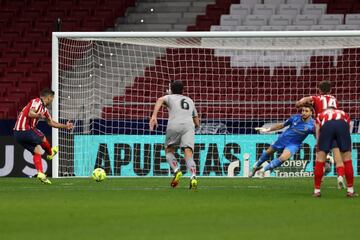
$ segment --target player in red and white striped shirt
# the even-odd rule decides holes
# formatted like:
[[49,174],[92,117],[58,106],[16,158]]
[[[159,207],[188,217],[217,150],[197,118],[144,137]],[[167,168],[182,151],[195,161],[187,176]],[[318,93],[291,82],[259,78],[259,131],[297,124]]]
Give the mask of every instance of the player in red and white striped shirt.
[[[320,94],[315,96],[304,97],[296,103],[296,106],[299,107],[306,103],[310,103],[313,104],[315,112],[315,117],[322,113],[325,109],[338,109],[338,101],[334,96],[330,95],[331,91],[331,85],[329,81],[322,81],[318,86]],[[332,146],[332,151],[334,160],[336,164],[336,169],[338,177],[338,185],[339,189],[344,188],[344,179],[344,174],[347,179],[346,173],[350,174],[352,167],[352,162],[344,162],[347,160],[342,159],[341,155],[340,150],[337,145],[337,141],[333,141]]]
[[344,111],[332,108],[328,108],[318,115],[316,119],[317,124],[316,127],[316,133],[318,141],[318,148],[317,157],[314,174],[315,176],[315,184],[314,197],[320,197],[320,191],[321,181],[323,174],[323,169],[325,162],[327,153],[329,152],[332,146],[332,142],[335,140],[341,153],[341,156],[344,161],[345,169],[345,175],[347,182],[347,197],[356,197],[359,195],[354,192],[353,185],[354,175],[351,158],[351,150],[352,148],[350,130],[350,118]]
[[43,148],[47,155],[47,159],[51,160],[58,151],[58,147],[56,146],[52,148],[51,147],[48,141],[42,132],[36,128],[37,124],[40,119],[45,119],[51,127],[68,129],[69,130],[73,128],[73,124],[69,121],[65,124],[58,123],[52,120],[50,113],[46,107],[52,104],[54,96],[54,92],[49,89],[45,89],[41,91],[39,98],[32,99],[22,110],[18,116],[14,129],[14,136],[18,143],[33,154],[33,158],[34,164],[38,172],[37,178],[44,183],[51,184],[50,180],[48,180],[46,176],[43,172],[42,163],[41,152],[41,148]]

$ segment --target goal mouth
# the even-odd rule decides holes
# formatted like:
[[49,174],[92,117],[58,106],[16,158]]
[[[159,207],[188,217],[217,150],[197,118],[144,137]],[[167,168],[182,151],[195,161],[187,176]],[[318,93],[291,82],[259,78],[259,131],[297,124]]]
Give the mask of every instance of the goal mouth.
[[[60,151],[53,165],[53,177],[78,176],[90,176],[94,168],[104,168],[108,176],[167,176],[172,174],[167,164],[163,145],[168,115],[165,107],[159,114],[159,126],[155,132],[150,132],[148,124],[156,99],[166,94],[172,80],[184,81],[186,95],[194,100],[202,122],[195,138],[194,158],[199,176],[247,176],[250,169],[261,154],[278,137],[277,133],[259,134],[253,129],[281,122],[300,111],[295,107],[295,102],[303,97],[317,94],[317,82],[329,80],[334,88],[332,93],[339,100],[341,109],[349,113],[352,119],[353,143],[359,142],[357,131],[360,118],[358,88],[360,31],[291,31],[284,32],[148,32],[60,33],[53,33],[53,89],[57,92],[52,109],[54,119],[61,122],[72,120],[75,126],[73,131],[53,130],[53,145],[59,145]],[[275,177],[291,177],[312,176],[315,153],[315,139],[309,136],[291,160],[269,175]],[[185,174],[186,168],[182,151],[178,148],[176,156]],[[239,163],[237,167],[232,166],[229,174],[229,165],[233,163]],[[249,153],[248,160],[242,156]],[[354,166],[358,160],[353,156]],[[328,175],[334,175],[333,169]],[[269,159],[278,156],[274,154]]]

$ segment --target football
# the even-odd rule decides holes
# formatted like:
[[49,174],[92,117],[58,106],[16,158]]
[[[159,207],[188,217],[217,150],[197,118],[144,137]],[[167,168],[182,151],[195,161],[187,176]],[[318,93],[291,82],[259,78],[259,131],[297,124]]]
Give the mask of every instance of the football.
[[92,173],[92,177],[95,181],[100,182],[104,180],[105,180],[106,176],[106,172],[101,168],[96,168]]

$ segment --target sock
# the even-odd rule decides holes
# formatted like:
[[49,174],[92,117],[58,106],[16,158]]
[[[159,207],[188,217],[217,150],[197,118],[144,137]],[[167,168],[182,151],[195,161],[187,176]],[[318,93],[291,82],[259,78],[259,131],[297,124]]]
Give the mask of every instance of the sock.
[[315,163],[314,178],[314,185],[315,189],[320,189],[321,184],[321,180],[323,176],[324,172],[324,167],[325,163],[324,162],[320,162],[316,161]]
[[336,171],[338,176],[344,176],[345,172],[345,170],[344,166],[338,166],[340,167],[336,167]]
[[38,172],[42,172],[43,174],[42,162],[41,155],[39,154],[34,154],[33,156],[33,160],[35,167],[36,168]]
[[174,173],[179,170],[176,159],[173,153],[166,153],[166,159],[167,161]]
[[352,160],[344,160],[345,176],[347,184],[348,189],[353,187],[354,177],[354,172],[352,164]]
[[47,154],[48,155],[52,155],[52,151],[51,146],[47,140],[41,143],[41,147],[44,149]]
[[262,154],[259,159],[256,163],[256,167],[260,167],[262,164],[263,163],[267,160],[269,156],[266,154],[266,151],[263,151]]
[[188,159],[187,158],[186,163],[187,169],[190,173],[191,174],[191,178],[197,177],[196,176],[196,165],[192,157]]
[[280,166],[281,166],[282,162],[283,161],[281,161],[277,158],[276,158],[272,160],[269,164],[265,166],[264,171],[266,171],[271,170]]

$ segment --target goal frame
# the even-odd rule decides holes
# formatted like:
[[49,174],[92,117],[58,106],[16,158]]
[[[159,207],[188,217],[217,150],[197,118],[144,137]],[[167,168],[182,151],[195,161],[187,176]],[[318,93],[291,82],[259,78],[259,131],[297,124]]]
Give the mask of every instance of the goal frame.
[[[55,93],[55,97],[52,106],[52,117],[55,121],[59,121],[59,116],[58,112],[59,106],[59,97],[58,93],[59,85],[59,38],[83,38],[88,40],[91,39],[95,40],[101,38],[140,38],[269,38],[280,37],[284,38],[305,37],[360,37],[360,30],[336,30],[334,31],[240,31],[222,32],[218,31],[206,32],[52,32],[52,89]],[[58,154],[53,158],[52,165],[52,178],[59,178],[59,165]],[[58,145],[59,141],[58,136],[59,136],[59,132],[57,128],[52,128],[52,145]],[[179,46],[180,49],[183,46]]]

